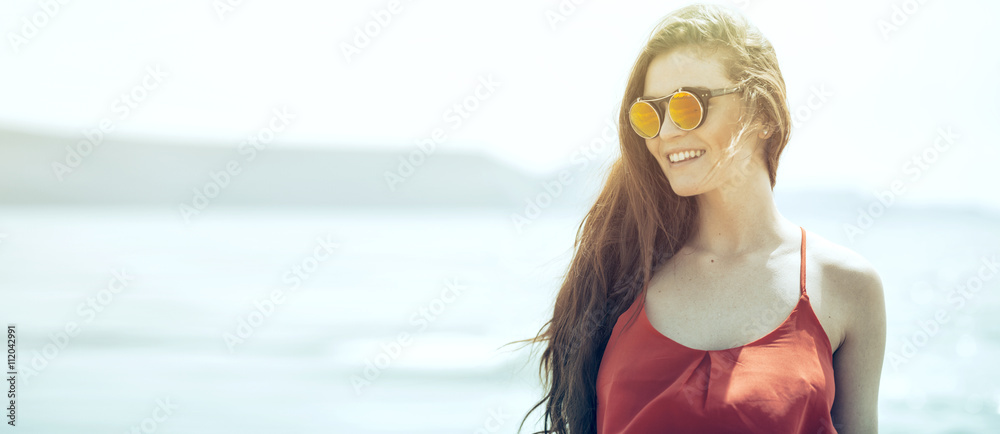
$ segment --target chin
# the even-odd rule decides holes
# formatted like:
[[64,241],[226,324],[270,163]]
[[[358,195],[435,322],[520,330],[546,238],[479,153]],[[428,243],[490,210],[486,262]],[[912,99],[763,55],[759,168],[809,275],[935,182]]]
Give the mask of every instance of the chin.
[[677,185],[670,183],[671,187],[675,194],[682,197],[694,196],[701,193],[700,189],[693,186],[685,185]]

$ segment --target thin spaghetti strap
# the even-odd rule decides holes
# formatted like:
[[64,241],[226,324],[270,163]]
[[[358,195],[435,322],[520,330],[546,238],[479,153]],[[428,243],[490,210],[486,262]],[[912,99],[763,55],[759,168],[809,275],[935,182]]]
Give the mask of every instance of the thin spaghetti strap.
[[804,229],[800,226],[802,237],[801,242],[800,275],[800,296],[805,295],[806,293],[806,287],[805,283],[806,273],[805,269],[806,257],[806,233]]

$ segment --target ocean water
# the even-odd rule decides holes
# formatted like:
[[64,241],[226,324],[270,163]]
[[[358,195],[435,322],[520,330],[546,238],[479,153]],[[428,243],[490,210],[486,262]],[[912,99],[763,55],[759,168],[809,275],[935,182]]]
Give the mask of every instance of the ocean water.
[[[504,343],[533,336],[550,315],[554,298],[572,251],[573,238],[582,213],[552,209],[519,230],[508,213],[482,210],[372,211],[286,211],[209,209],[186,224],[173,210],[114,208],[7,208],[0,210],[0,324],[16,324],[18,344],[17,431],[28,433],[154,432],[163,433],[383,433],[514,433],[526,411],[541,397],[536,354]],[[888,318],[887,354],[900,354],[899,363],[884,363],[879,406],[881,432],[1000,432],[1000,376],[994,368],[1000,356],[1000,277],[977,277],[984,259],[1000,255],[1000,222],[994,217],[965,212],[892,210],[858,238],[849,240],[843,228],[848,214],[799,208],[784,214],[805,228],[860,252],[878,268],[885,286]],[[536,427],[537,411],[522,432]]]

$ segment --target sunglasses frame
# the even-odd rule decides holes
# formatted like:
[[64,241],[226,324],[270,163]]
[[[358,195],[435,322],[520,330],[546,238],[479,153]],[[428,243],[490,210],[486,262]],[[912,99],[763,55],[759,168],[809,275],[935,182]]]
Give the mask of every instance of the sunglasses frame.
[[[691,131],[701,126],[707,118],[707,106],[709,98],[730,94],[739,91],[741,87],[737,86],[730,88],[709,89],[704,87],[681,87],[676,91],[664,96],[655,98],[645,99],[639,96],[629,109],[629,115],[630,125],[635,133],[646,140],[658,136],[662,127],[664,116],[670,119],[674,126],[684,131]],[[663,114],[656,103],[665,99],[668,100],[681,92],[693,95],[698,103],[701,110],[701,115],[699,121],[694,127],[687,129],[680,127],[667,112],[669,108],[665,106]],[[657,131],[650,137],[645,137],[634,124],[631,119],[631,112],[635,105],[641,103],[648,103],[653,109],[657,117]]]

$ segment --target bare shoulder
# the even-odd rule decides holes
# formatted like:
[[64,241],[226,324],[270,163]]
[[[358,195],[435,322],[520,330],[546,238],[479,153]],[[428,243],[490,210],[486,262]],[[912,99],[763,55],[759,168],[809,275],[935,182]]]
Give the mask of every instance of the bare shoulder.
[[868,329],[872,322],[884,321],[884,293],[881,278],[874,266],[863,256],[847,247],[834,243],[819,235],[808,231],[807,240],[807,248],[810,259],[819,269],[824,300],[828,308],[839,320],[841,343],[834,343],[837,349],[849,335],[858,333]]
[[846,247],[835,244],[814,233],[807,237],[807,246],[816,246],[808,254],[822,275],[819,280],[825,297],[824,307],[839,325],[840,336],[833,357],[836,397],[831,409],[831,415],[838,432],[878,432],[878,395],[885,350],[886,328],[886,313],[882,281],[874,266],[863,256]]

